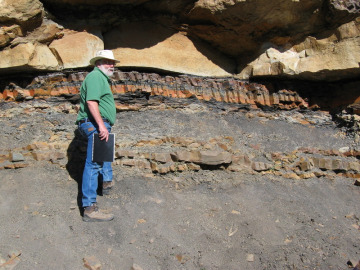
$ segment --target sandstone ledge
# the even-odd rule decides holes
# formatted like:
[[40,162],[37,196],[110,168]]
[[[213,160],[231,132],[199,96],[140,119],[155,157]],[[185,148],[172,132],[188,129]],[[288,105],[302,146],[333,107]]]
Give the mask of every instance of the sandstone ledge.
[[112,49],[120,60],[118,67],[125,68],[147,68],[200,76],[231,77],[246,79],[267,76],[278,78],[288,78],[327,81],[337,81],[350,78],[357,78],[359,74],[359,54],[357,49],[359,45],[359,5],[354,1],[303,1],[301,6],[295,1],[235,1],[142,1],[75,1],[28,0],[14,1],[1,1],[1,21],[4,25],[0,28],[0,74],[16,74],[56,70],[61,71],[67,68],[79,68],[88,67],[88,62],[98,49]]
[[[273,152],[268,154],[271,159],[266,162],[258,161],[245,153],[239,154],[237,149],[231,147],[231,138],[214,138],[207,141],[198,141],[194,138],[180,137],[165,137],[160,139],[136,142],[131,144],[137,146],[129,149],[123,142],[117,140],[115,166],[123,166],[158,174],[180,173],[185,171],[214,170],[225,170],[231,172],[271,174],[287,178],[300,179],[319,177],[333,178],[337,177],[360,178],[360,150],[350,149],[346,151],[314,149],[300,148],[290,153]],[[0,169],[17,169],[29,166],[35,162],[49,162],[63,166],[71,166],[84,162],[86,146],[82,140],[76,140],[71,144],[65,141],[61,142],[37,142],[22,148],[17,148],[0,151]],[[164,147],[169,148],[184,148],[188,150],[165,152],[156,152],[156,148]],[[143,147],[151,145],[153,151],[144,151]],[[221,150],[226,144],[228,151]]]

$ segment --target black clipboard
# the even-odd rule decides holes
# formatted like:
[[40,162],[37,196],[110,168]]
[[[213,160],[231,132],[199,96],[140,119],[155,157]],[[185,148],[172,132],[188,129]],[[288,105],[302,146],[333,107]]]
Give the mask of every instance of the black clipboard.
[[99,138],[99,134],[94,132],[93,136],[92,161],[95,162],[112,162],[114,161],[115,153],[115,134],[113,133],[109,133],[108,141],[102,140]]

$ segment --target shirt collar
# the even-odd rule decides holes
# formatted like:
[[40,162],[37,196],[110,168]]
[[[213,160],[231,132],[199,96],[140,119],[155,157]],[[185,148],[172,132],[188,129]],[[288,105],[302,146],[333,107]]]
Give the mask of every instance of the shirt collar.
[[110,82],[111,80],[104,72],[97,67],[96,67],[93,69],[98,71],[105,76],[108,81]]

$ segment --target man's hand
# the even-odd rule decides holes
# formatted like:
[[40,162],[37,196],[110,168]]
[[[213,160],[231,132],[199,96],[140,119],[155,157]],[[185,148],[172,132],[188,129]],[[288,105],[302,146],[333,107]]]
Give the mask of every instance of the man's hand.
[[99,125],[99,137],[102,141],[103,140],[105,139],[107,143],[109,135],[108,129],[105,126],[102,120],[102,126]]
[[99,138],[102,140],[106,140],[106,142],[108,141],[109,133],[106,127],[100,114],[99,108],[98,101],[94,100],[89,100],[91,101],[87,101],[87,103],[89,110],[97,124],[99,129]]

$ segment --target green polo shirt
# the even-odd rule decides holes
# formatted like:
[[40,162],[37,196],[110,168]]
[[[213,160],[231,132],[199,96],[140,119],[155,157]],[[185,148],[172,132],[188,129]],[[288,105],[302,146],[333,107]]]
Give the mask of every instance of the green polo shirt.
[[113,95],[111,91],[110,84],[110,80],[108,76],[102,72],[99,68],[95,67],[93,71],[88,74],[82,84],[80,90],[80,109],[77,117],[77,121],[81,120],[86,118],[93,119],[86,102],[91,100],[98,101],[99,105],[99,110],[102,117],[108,119],[111,125],[115,124],[116,116],[116,109],[114,100]]

